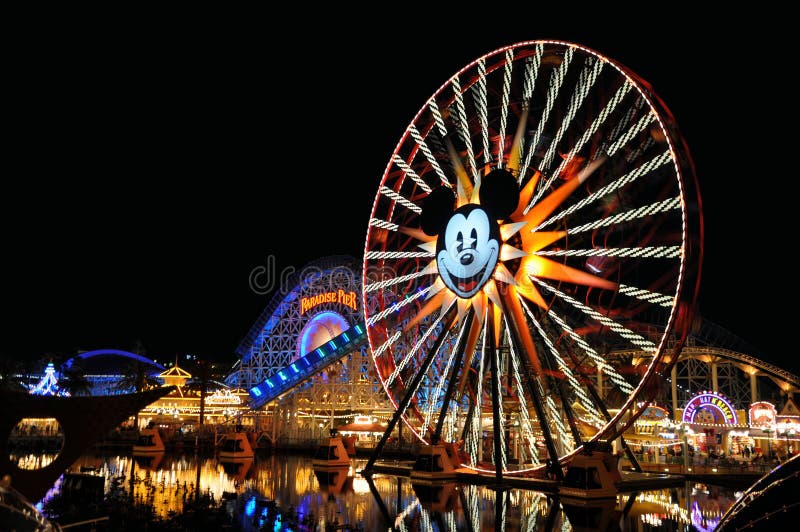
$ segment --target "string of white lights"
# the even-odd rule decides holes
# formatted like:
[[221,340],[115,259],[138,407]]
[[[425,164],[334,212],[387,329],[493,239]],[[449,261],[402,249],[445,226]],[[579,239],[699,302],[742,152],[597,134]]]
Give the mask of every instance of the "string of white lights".
[[385,186],[381,186],[380,191],[381,194],[391,199],[410,210],[418,214],[420,214],[422,210],[419,206],[412,202],[407,199],[393,190]]
[[652,136],[648,136],[645,140],[639,147],[631,151],[625,156],[626,162],[631,163],[635,160],[651,147],[655,145],[655,141]]
[[406,297],[383,310],[378,313],[373,315],[368,318],[366,324],[368,327],[372,327],[377,322],[381,320],[391,313],[397,311],[403,307],[424,296],[429,292],[432,286],[428,286],[414,294]]
[[439,177],[442,183],[449,186],[449,182],[441,167],[422,136],[414,124],[411,124],[408,129],[409,133],[423,153],[433,169]]
[[454,76],[452,81],[455,97],[455,104],[456,110],[455,115],[457,118],[457,130],[467,149],[467,156],[469,167],[475,181],[477,174],[477,167],[474,156],[474,152],[466,116],[462,90],[460,84],[458,77]]
[[477,63],[478,71],[478,77],[477,81],[473,86],[475,104],[481,129],[483,147],[484,161],[485,165],[491,162],[491,153],[489,143],[487,110],[486,77],[485,59],[481,58]]
[[389,259],[412,258],[423,258],[427,257],[430,258],[434,257],[434,253],[430,252],[384,252],[370,251],[365,254],[365,258],[368,260],[381,259]]
[[571,62],[573,55],[573,48],[569,47],[565,53],[559,66],[553,70],[546,96],[545,104],[532,140],[528,148],[521,174],[524,175],[529,167],[533,154],[536,150],[541,136],[564,80],[567,70]]
[[[430,336],[436,329],[447,312],[443,310],[438,317],[426,330],[408,353],[402,358],[400,362],[391,373],[385,384],[385,388],[389,388],[402,370],[404,369],[411,359],[415,356],[417,352]],[[441,334],[447,334],[447,331],[441,331]]]
[[582,405],[587,411],[594,421],[603,424],[603,419],[601,414],[595,407],[592,401],[584,391],[582,387],[570,369],[564,361],[539,323],[535,318],[526,305],[523,305],[529,317],[554,358],[558,366],[577,395]]
[[668,163],[671,159],[669,151],[665,151],[631,171],[581,200],[575,204],[551,217],[544,221],[537,227],[532,229],[531,232],[538,231],[547,226],[569,215],[600,198],[604,197],[631,183],[641,176],[646,175],[660,167]]
[[[555,424],[559,437],[559,441],[562,442],[562,451],[567,450],[567,446],[568,438],[563,420],[559,412],[551,395],[546,393],[538,375],[533,377],[538,389],[540,397],[544,398],[545,402],[550,413],[551,420]],[[546,422],[546,420],[540,420],[540,425],[542,421]],[[541,428],[545,428],[543,424]]]
[[658,258],[677,258],[681,256],[681,246],[645,246],[642,247],[604,248],[582,249],[556,250],[544,250],[535,252],[535,255],[542,256],[596,256],[619,257]]
[[540,171],[545,172],[548,170],[557,150],[558,144],[578,111],[583,104],[591,89],[598,77],[605,63],[604,61],[588,57],[585,62],[574,91],[572,95],[566,112],[556,133],[553,138],[540,166]]
[[401,331],[396,331],[393,335],[386,340],[386,341],[373,351],[373,358],[376,358],[380,356],[395,342],[399,339],[401,335]]
[[480,518],[480,513],[477,502],[480,501],[477,487],[474,485],[469,485],[467,488],[467,495],[466,500],[473,503],[469,504],[468,515],[471,526],[471,530],[476,531],[482,530]]
[[[498,398],[498,418],[499,431],[501,435],[505,434],[505,418],[502,399]],[[496,379],[498,388],[501,388],[501,377],[499,374],[502,367],[499,358],[499,350],[495,350],[494,353],[496,366],[498,369],[498,375],[493,375],[493,379]],[[501,443],[500,447],[501,455],[501,466],[504,471],[507,465],[506,449],[506,445],[503,444],[506,438],[501,438]]]
[[425,509],[421,504],[419,510],[420,514],[420,518],[421,530],[429,531],[433,531],[433,528],[431,522],[429,513]]
[[543,45],[539,42],[535,48],[535,53],[530,57],[526,59],[526,64],[523,81],[523,100],[529,102],[533,95],[543,52]]
[[619,284],[619,292],[626,295],[645,301],[662,306],[669,307],[673,305],[674,300],[673,296],[666,295],[622,284]]
[[498,165],[502,165],[505,148],[504,149],[507,123],[507,119],[512,70],[513,66],[514,50],[510,48],[506,51],[505,58],[506,58],[503,75],[503,86],[501,104],[500,127],[498,145]]
[[[480,437],[481,429],[482,397],[483,393],[484,356],[479,357],[478,378],[475,395],[476,395],[472,419],[472,446],[470,453],[473,465],[478,463],[478,451],[477,446],[483,442]],[[483,320],[484,326],[482,344],[482,353],[486,352],[486,327],[488,320]]]
[[423,190],[427,193],[431,193],[432,188],[408,165],[409,164],[398,155],[396,153],[393,157],[393,162],[409,177]]
[[392,231],[397,231],[399,225],[395,223],[389,222],[381,219],[375,218],[371,218],[369,224],[372,227],[376,227]]
[[[447,377],[450,373],[450,369],[456,354],[456,348],[451,348],[447,359],[444,370],[441,374],[433,393],[432,397],[429,397],[428,404],[425,414],[423,427],[428,427],[430,420],[433,415],[433,411],[441,395],[443,384],[447,381]],[[467,320],[464,320],[455,344],[457,346],[461,339],[467,326]],[[442,408],[447,407],[444,404]]]
[[554,294],[599,322],[640,348],[645,351],[655,351],[656,347],[654,343],[603,315],[591,308],[581,303],[540,279],[535,277],[530,278],[546,290]]
[[365,285],[364,291],[368,293],[408,281],[415,278],[434,274],[436,272],[427,272],[421,269],[421,271],[376,282]]
[[650,112],[640,118],[638,122],[627,131],[608,148],[607,152],[609,156],[613,156],[619,149],[625,145],[655,120],[655,113]]
[[598,129],[606,120],[624,98],[631,91],[631,85],[626,81],[617,91],[612,98],[584,132],[564,159],[563,158],[557,170],[553,173],[545,184],[530,201],[524,212],[527,213],[528,211],[539,198],[543,192],[549,190],[553,182],[564,170],[572,161],[589,139],[593,137]]
[[617,372],[613,366],[609,364],[579,335],[563,320],[553,311],[549,310],[548,315],[563,331],[567,333],[595,364],[598,371],[603,371],[609,376],[610,380],[616,384],[624,394],[628,394],[632,393],[634,388]]
[[568,234],[574,234],[587,231],[631,221],[658,213],[680,208],[680,197],[673,197],[611,216],[568,229]]
[[617,140],[620,133],[630,122],[635,115],[641,108],[644,102],[643,98],[639,97],[635,99],[633,104],[624,114],[608,136],[605,142],[614,142]]
[[455,512],[447,512],[444,514],[445,526],[449,532],[457,532],[457,529],[455,519]]
[[513,375],[520,406],[521,425],[523,429],[523,436],[528,446],[532,460],[535,464],[539,464],[538,452],[535,445],[535,440],[532,423],[528,414],[528,408],[524,393],[524,390],[519,370],[519,362],[512,343],[511,343],[508,330],[506,330],[507,341],[510,348]]
[[445,138],[447,134],[447,130],[442,116],[435,98],[431,98],[429,101],[429,109],[434,117],[434,121],[440,134],[442,138]]

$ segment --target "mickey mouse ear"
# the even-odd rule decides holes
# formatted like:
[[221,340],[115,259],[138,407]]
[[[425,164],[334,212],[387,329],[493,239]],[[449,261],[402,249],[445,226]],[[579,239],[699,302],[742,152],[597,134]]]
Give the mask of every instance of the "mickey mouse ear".
[[430,236],[435,236],[440,232],[452,214],[455,201],[455,195],[450,187],[440,186],[432,191],[424,200],[422,205],[421,222],[421,227],[424,233]]
[[516,180],[512,174],[506,169],[495,169],[483,178],[479,192],[479,196],[481,205],[486,211],[492,213],[497,219],[501,219],[505,218],[513,213],[517,207],[519,200],[519,188]]

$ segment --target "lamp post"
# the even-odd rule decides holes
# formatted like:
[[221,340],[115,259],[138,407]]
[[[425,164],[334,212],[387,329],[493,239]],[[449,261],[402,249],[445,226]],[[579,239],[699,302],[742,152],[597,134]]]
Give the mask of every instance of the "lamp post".
[[688,447],[687,434],[689,427],[685,423],[681,422],[677,427],[677,432],[680,437],[682,441],[683,467],[683,471],[685,475],[689,469],[688,452]]
[[768,450],[767,455],[768,457],[772,457],[772,452],[771,443],[772,435],[775,434],[776,430],[771,427],[767,427],[769,428],[764,429],[764,431],[767,435],[768,441]]

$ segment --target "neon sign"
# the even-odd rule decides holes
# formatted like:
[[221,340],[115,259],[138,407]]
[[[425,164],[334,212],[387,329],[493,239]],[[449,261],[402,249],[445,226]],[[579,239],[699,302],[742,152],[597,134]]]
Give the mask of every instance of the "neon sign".
[[353,291],[346,292],[340,288],[339,290],[322,293],[312,296],[301,298],[301,315],[307,311],[319,305],[326,303],[335,303],[344,305],[357,311],[357,294]]
[[750,424],[753,426],[770,426],[775,424],[777,413],[775,406],[768,402],[764,401],[760,401],[751,404],[749,411]]
[[698,413],[705,412],[716,411],[722,416],[724,423],[735,425],[737,421],[734,407],[722,394],[714,392],[702,392],[691,399],[684,409],[682,419],[686,423],[705,422],[697,419]]

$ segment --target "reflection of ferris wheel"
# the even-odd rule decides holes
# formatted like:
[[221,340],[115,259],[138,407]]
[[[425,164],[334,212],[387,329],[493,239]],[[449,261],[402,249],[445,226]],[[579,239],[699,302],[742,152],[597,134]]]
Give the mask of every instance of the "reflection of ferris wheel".
[[[462,443],[464,466],[516,473],[540,466],[547,457],[567,457],[587,440],[616,437],[622,429],[621,417],[649,395],[664,377],[663,359],[668,339],[684,339],[699,277],[701,222],[696,184],[688,153],[667,110],[644,82],[618,64],[586,48],[567,43],[535,41],[500,49],[476,60],[447,81],[422,107],[397,145],[379,187],[369,224],[364,261],[364,298],[371,350],[382,384],[407,425],[423,441],[441,440]],[[609,351],[640,349],[651,361],[642,375],[622,374],[607,361]]]

